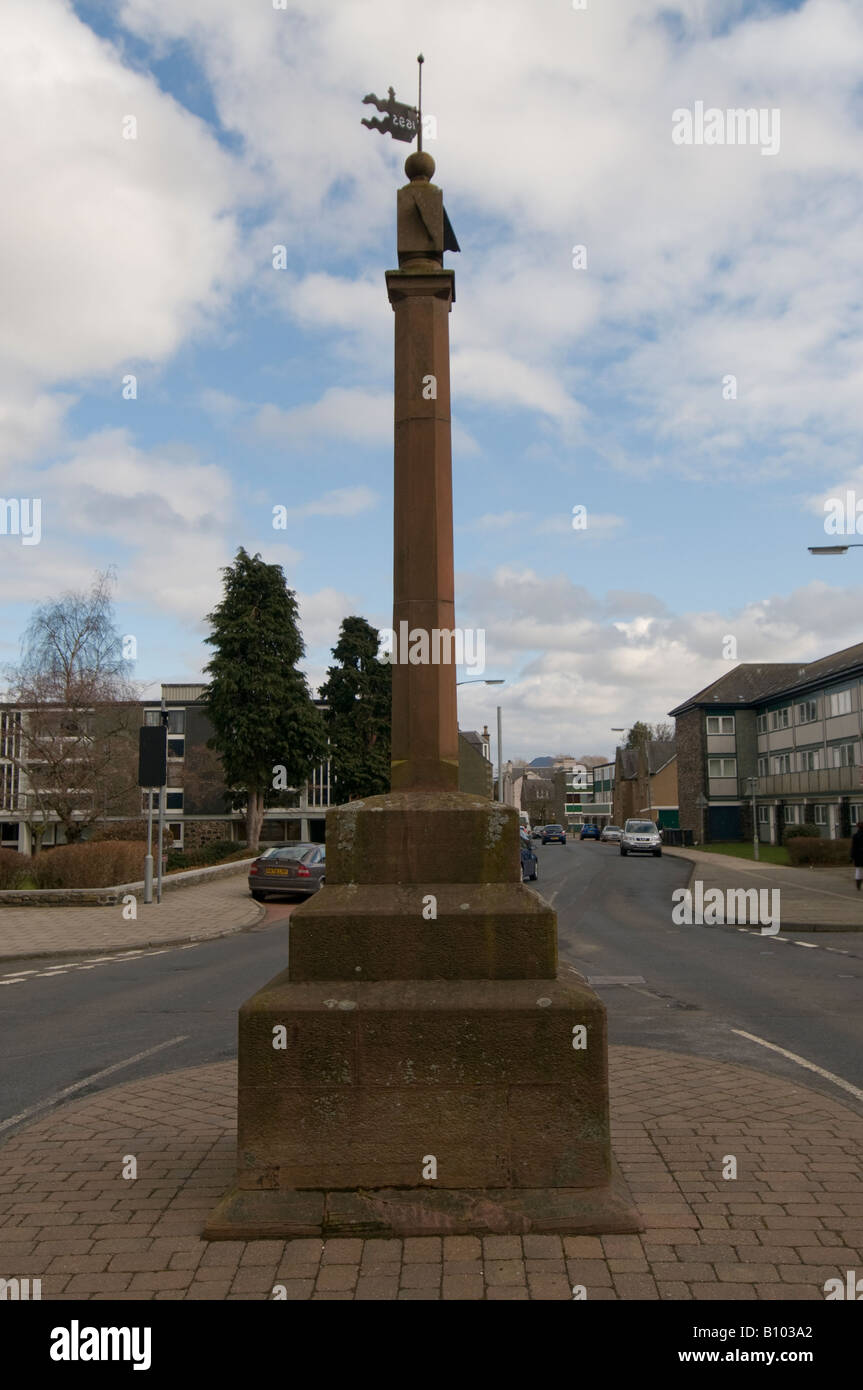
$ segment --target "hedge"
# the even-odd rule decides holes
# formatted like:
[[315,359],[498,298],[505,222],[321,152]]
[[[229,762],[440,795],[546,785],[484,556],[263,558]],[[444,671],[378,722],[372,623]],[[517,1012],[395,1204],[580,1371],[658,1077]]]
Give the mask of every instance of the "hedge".
[[28,858],[14,851],[0,851],[0,888],[12,889],[28,884],[38,889],[69,888],[97,888],[141,880],[143,876],[146,842],[113,841],[79,843],[44,850]]
[[789,839],[787,846],[790,861],[793,866],[810,865],[846,865],[850,863],[850,839],[841,839],[833,840],[816,837],[795,836]]

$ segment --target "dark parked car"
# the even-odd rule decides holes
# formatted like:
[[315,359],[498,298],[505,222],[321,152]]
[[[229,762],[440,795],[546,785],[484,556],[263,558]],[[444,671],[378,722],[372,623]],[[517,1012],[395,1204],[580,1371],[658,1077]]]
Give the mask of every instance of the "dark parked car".
[[566,844],[566,833],[564,829],[561,825],[546,825],[542,831],[542,839],[541,841],[543,845],[554,842]]
[[538,877],[538,860],[531,842],[531,838],[526,832],[522,831],[520,837],[520,845],[522,876],[522,880],[530,880],[535,881]]
[[257,901],[263,901],[272,893],[309,895],[318,891],[325,879],[325,846],[299,842],[286,846],[275,847],[257,858],[249,868],[249,886],[252,897]]
[[580,835],[580,841],[589,838],[599,840],[601,831],[598,826],[591,824],[585,824],[581,826]]

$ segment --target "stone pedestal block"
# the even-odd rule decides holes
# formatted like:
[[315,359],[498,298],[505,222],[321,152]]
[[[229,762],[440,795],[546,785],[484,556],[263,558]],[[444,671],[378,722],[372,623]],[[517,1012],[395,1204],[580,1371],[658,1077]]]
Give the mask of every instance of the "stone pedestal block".
[[[235,1186],[208,1221],[210,1239],[343,1231],[407,1235],[431,1231],[514,1230],[621,1231],[641,1228],[612,1162],[608,1118],[606,1014],[603,1004],[578,973],[557,963],[555,914],[539,895],[520,883],[517,813],[479,798],[446,793],[383,796],[337,809],[330,822],[326,886],[291,917],[289,966],[241,1007],[239,1029],[238,1172]],[[482,869],[497,881],[469,879]],[[424,916],[433,897],[437,918]]]

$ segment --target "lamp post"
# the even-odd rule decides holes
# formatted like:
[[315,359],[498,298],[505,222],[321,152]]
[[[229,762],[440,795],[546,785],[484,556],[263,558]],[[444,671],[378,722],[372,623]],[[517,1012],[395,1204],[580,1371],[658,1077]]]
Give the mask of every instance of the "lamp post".
[[[612,726],[610,731],[617,734],[626,732],[625,727]],[[611,804],[611,811],[613,817],[615,813],[614,800],[613,801],[614,793],[612,790],[611,797],[612,797]]]
[[757,795],[758,781],[758,777],[749,777],[747,780],[749,784],[752,801],[753,829],[753,852],[754,860],[759,861],[759,845],[757,815],[757,804],[756,799]]
[[[497,706],[497,733],[498,755],[498,801],[503,802],[502,740],[502,718],[501,707]],[[478,679],[456,682],[457,686],[475,683],[487,685],[498,685],[506,683],[503,678],[483,679]]]

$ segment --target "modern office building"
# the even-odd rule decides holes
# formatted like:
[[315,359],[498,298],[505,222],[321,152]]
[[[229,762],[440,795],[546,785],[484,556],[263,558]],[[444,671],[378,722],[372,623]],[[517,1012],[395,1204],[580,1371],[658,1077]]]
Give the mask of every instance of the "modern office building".
[[[245,840],[245,812],[227,808],[218,757],[206,746],[213,733],[203,698],[204,684],[162,684],[161,695],[167,715],[168,774],[166,792],[166,820],[175,848],[196,849],[213,840]],[[0,847],[30,854],[34,846],[34,829],[38,829],[41,848],[65,842],[64,830],[56,816],[42,816],[34,809],[31,779],[34,770],[22,757],[22,722],[27,720],[27,712],[9,704],[0,707]],[[294,840],[324,841],[326,814],[335,801],[329,759],[318,765],[305,785],[275,793],[275,804],[265,808],[261,836],[262,845]],[[491,797],[492,775],[488,729],[479,734],[473,731],[459,732],[459,789]],[[139,791],[122,813],[100,817],[100,824],[142,816],[142,835],[151,793]],[[159,725],[161,717],[161,700],[155,699],[141,701],[141,724]],[[316,701],[322,711],[325,703]]]

